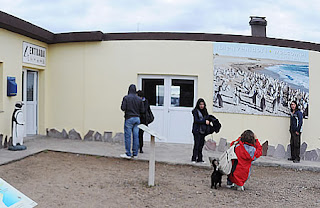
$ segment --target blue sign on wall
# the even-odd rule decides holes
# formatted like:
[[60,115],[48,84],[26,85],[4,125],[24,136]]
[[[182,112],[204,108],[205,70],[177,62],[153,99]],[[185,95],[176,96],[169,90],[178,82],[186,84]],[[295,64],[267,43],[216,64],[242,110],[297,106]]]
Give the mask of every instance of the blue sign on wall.
[[7,96],[16,96],[17,94],[17,85],[15,81],[17,79],[14,77],[7,77]]

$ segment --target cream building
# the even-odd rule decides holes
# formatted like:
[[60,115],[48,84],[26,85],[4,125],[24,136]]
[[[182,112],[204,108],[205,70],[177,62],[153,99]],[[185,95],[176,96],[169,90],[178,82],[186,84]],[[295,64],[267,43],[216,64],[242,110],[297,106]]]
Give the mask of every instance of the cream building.
[[[282,144],[286,146],[289,142],[289,117],[262,116],[213,112],[213,42],[232,42],[279,46],[283,47],[309,50],[310,95],[309,119],[304,120],[302,140],[308,144],[308,148],[320,148],[320,137],[316,130],[320,115],[320,99],[316,93],[320,88],[320,73],[317,69],[320,65],[320,44],[262,37],[211,34],[163,33],[133,33],[111,34],[99,32],[87,32],[56,34],[50,32],[0,11],[0,133],[3,134],[2,142],[11,135],[11,117],[15,102],[22,100],[25,104],[26,135],[46,134],[46,129],[70,130],[74,129],[83,136],[90,130],[102,133],[108,131],[115,132],[123,132],[124,117],[120,107],[123,96],[127,94],[128,86],[135,83],[138,88],[147,91],[155,117],[155,122],[150,126],[166,137],[164,142],[183,143],[193,143],[191,131],[192,119],[191,111],[197,99],[202,96],[206,101],[209,112],[218,117],[223,126],[219,134],[214,135],[214,139],[218,141],[220,137],[226,138],[230,141],[238,137],[243,130],[252,129],[258,136],[261,142],[268,140],[271,145]],[[7,77],[15,77],[17,85],[17,96],[7,96]],[[178,97],[183,104],[175,107],[174,100]],[[29,57],[24,56],[29,52]],[[174,89],[180,89],[179,93]]]

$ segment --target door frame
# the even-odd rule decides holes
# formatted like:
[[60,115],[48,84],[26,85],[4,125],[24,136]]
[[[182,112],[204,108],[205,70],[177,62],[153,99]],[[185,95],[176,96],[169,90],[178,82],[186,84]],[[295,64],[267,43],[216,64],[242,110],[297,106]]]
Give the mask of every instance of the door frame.
[[[193,80],[194,82],[194,96],[193,105],[192,109],[194,107],[197,101],[197,91],[198,81],[198,77],[196,76],[188,76],[176,75],[178,76],[172,75],[168,75],[169,78],[169,95],[171,95],[171,91],[172,82],[170,82],[173,79],[180,79]],[[178,111],[180,110],[184,110],[186,107],[176,107],[171,106],[171,102],[170,104],[171,99],[170,98],[169,104],[169,106],[168,104],[170,110],[174,110],[173,109]],[[191,107],[187,107],[188,108],[190,108]]]
[[[194,82],[194,105],[196,104],[197,100],[197,92],[198,80],[198,76],[192,76],[184,75],[186,76],[180,75],[160,75],[142,74],[138,74],[138,88],[142,90],[142,80],[143,78],[152,79],[164,79],[164,86],[168,86],[167,88],[165,87],[165,95],[171,95],[171,88],[172,84],[170,81],[173,79],[182,79],[193,80]],[[172,107],[170,101],[172,100],[168,99],[167,98],[168,105],[166,105],[170,108],[177,108],[182,110],[186,107]],[[164,96],[164,105],[166,102],[166,96]],[[152,106],[155,107],[160,107],[158,106]]]
[[[155,105],[150,106],[151,109],[158,110],[162,110],[162,116],[164,120],[168,118],[165,117],[167,117],[165,111],[166,111],[165,107],[167,106],[166,104],[168,99],[166,95],[167,95],[167,90],[165,86],[167,86],[166,76],[164,75],[158,75],[142,74],[138,74],[138,89],[141,89],[142,91],[142,79],[163,79],[164,81],[164,97],[163,106],[153,106]],[[160,142],[167,142],[167,131],[168,131],[165,125],[163,124],[161,125],[164,125],[160,127],[163,127],[163,132],[158,132],[165,138]],[[149,141],[150,139],[150,137],[148,137],[144,140]]]
[[[38,125],[39,119],[39,71],[34,69],[26,68],[28,67],[23,67],[22,72],[23,73],[24,73],[23,79],[22,90],[22,97],[23,95],[22,102],[24,103],[23,107],[23,111],[25,123],[25,135],[23,136],[33,135],[37,135],[39,130],[39,123]],[[30,72],[34,72],[36,76],[35,83],[34,92],[36,100],[36,105],[34,118],[35,120],[35,134],[27,134],[27,110],[26,106],[27,98],[27,75],[28,71]]]
[[[138,74],[138,88],[142,90],[142,79],[163,79],[164,81],[164,105],[162,106],[151,106],[152,110],[153,109],[163,110],[163,118],[165,123],[162,137],[163,136],[165,137],[165,141],[161,141],[164,142],[174,142],[168,137],[170,137],[169,133],[170,129],[169,125],[170,123],[168,119],[170,119],[169,115],[170,111],[186,111],[186,108],[194,108],[192,107],[177,107],[171,106],[171,92],[172,80],[175,79],[180,79],[193,80],[194,82],[194,94],[193,107],[196,104],[198,95],[198,76],[178,75],[162,75],[142,74]],[[162,134],[161,132],[158,133]]]

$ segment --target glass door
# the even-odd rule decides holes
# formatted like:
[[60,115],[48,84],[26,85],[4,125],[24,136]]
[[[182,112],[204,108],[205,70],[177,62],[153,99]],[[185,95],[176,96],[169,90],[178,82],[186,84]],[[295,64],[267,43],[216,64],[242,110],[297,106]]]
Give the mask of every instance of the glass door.
[[38,86],[37,88],[38,80],[38,74],[36,71],[24,70],[23,69],[22,78],[22,88],[23,86],[22,93],[22,100],[25,105],[24,105],[23,109],[25,120],[25,131],[27,135],[33,135],[37,134],[37,130],[38,122],[37,118],[38,114],[38,107],[37,109],[38,103]]
[[155,118],[154,122],[150,124],[150,127],[166,138],[165,142],[176,143],[193,143],[193,138],[191,133],[193,120],[191,112],[196,101],[196,77],[164,76],[141,75],[139,78],[139,89],[143,89],[146,99],[148,100]]
[[[165,107],[166,109],[165,100],[166,102],[165,91],[165,78],[163,77],[155,77],[145,76],[140,78],[140,85],[139,89],[143,89],[145,96],[149,103],[155,119],[154,120],[150,125],[150,127],[160,134],[165,137],[166,136],[164,124],[164,120],[166,120]],[[148,137],[145,138],[149,138],[149,135]]]
[[192,130],[192,125],[193,121],[192,112],[191,112],[196,101],[196,96],[195,98],[196,91],[195,86],[196,78],[192,77],[170,77],[169,84],[170,82],[170,105],[168,109],[167,127],[168,131],[168,136],[171,142],[178,143],[193,143],[193,137],[191,132]]

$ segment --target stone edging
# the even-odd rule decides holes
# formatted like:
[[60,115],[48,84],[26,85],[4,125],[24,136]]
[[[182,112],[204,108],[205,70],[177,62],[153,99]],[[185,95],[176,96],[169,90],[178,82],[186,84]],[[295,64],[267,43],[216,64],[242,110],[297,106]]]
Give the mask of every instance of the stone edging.
[[9,148],[7,147],[11,145],[9,144],[12,144],[12,139],[10,136],[8,140],[8,136],[6,135],[0,134],[0,149],[5,148]]
[[105,131],[102,136],[101,132],[90,130],[85,135],[82,139],[80,132],[79,134],[75,129],[71,129],[68,133],[64,128],[61,132],[53,128],[51,129],[46,129],[46,136],[50,137],[66,139],[82,140],[87,141],[94,141],[103,142],[118,143],[123,144],[124,142],[124,134],[122,133],[117,133],[112,137],[113,132]]
[[[282,144],[278,144],[276,147],[271,145],[268,145],[268,141],[267,141],[262,144],[262,155],[276,158],[281,159],[285,158],[286,159],[290,157],[291,157],[291,153],[290,144],[287,145],[287,152]],[[307,147],[307,143],[303,142],[301,145],[300,152],[300,156],[301,160],[311,161],[315,161],[320,162],[320,150],[319,148],[308,151],[306,151]],[[214,140],[209,139],[204,146],[205,150],[211,151],[215,151],[224,152],[230,145],[231,144],[227,142],[227,139],[221,138],[218,145],[216,143]]]

